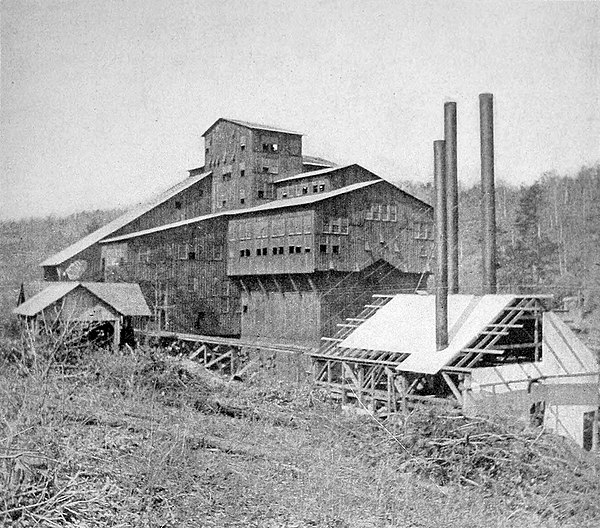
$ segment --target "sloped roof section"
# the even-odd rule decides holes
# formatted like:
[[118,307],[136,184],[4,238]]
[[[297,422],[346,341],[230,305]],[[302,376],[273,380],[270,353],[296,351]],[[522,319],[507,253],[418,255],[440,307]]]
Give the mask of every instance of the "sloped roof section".
[[489,325],[495,320],[498,316],[517,297],[510,295],[486,295],[482,296],[464,295],[449,295],[448,303],[449,346],[440,352],[436,348],[435,313],[435,295],[410,295],[402,294],[396,296],[337,345],[342,348],[382,351],[388,351],[409,356],[398,364],[398,370],[431,374],[435,374],[455,358]]
[[307,155],[302,156],[303,161],[303,165],[312,165],[323,166],[334,167],[338,165],[333,162],[320,157]]
[[318,176],[331,173],[340,170],[346,169],[352,166],[352,164],[348,165],[338,166],[319,169],[314,171],[310,171],[283,178],[274,182],[275,184],[307,178]]
[[112,283],[90,282],[85,282],[80,284],[121,314],[127,316],[150,316],[151,312],[144,298],[139,285],[134,283]]
[[14,309],[13,308],[13,313],[24,316],[33,316],[50,306],[61,299],[67,294],[79,286],[79,283],[75,282],[55,282],[46,288],[25,301]]
[[290,207],[312,204],[355,191],[376,184],[384,182],[384,180],[379,179],[370,181],[362,182],[330,191],[281,200],[277,200],[250,208],[225,211],[221,213],[216,213],[160,226],[153,228],[112,238],[108,238],[102,241],[103,244],[118,242],[142,236],[204,221],[210,219],[220,217],[234,217],[246,214],[253,214],[259,212],[283,209]]
[[219,122],[224,121],[230,122],[251,129],[255,130],[259,130],[289,134],[296,135],[304,135],[299,132],[286,129],[276,126],[268,125],[228,118],[218,118],[202,135],[203,137],[211,131]]
[[34,316],[60,300],[80,286],[86,289],[99,299],[113,308],[123,316],[151,316],[150,311],[138,284],[124,283],[105,283],[55,282],[14,309],[13,313],[24,316]]
[[209,171],[186,179],[146,202],[138,205],[133,208],[111,222],[79,240],[70,246],[43,261],[39,266],[56,266],[68,260],[138,218],[156,207],[202,180],[213,173]]

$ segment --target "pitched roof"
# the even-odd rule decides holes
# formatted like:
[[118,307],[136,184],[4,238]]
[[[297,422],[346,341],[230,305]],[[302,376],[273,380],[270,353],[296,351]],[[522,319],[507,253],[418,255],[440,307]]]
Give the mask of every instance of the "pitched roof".
[[14,309],[13,313],[24,316],[34,316],[58,301],[77,288],[81,286],[124,316],[151,316],[150,311],[138,284],[122,283],[105,283],[55,282]]
[[218,118],[202,135],[203,137],[215,126],[220,122],[223,121],[231,122],[250,129],[259,130],[289,134],[298,135],[303,135],[302,133],[295,131],[284,129],[280,127],[275,126],[256,123],[234,119],[228,118]]
[[431,374],[435,374],[460,354],[487,326],[491,324],[506,307],[518,297],[511,295],[450,295],[448,299],[449,346],[440,352],[436,348],[435,295],[400,294],[396,296],[337,345],[342,348],[392,352],[402,354],[410,354],[398,366],[398,370]]
[[278,180],[274,182],[276,184],[296,180],[313,177],[333,172],[351,167],[356,164],[351,164],[349,165],[337,166],[306,172],[301,173]]
[[53,266],[58,265],[73,257],[141,216],[149,211],[210,175],[213,171],[209,171],[192,177],[189,177],[155,197],[147,201],[136,206],[111,222],[94,231],[63,250],[49,257],[40,264],[40,266]]
[[320,157],[313,156],[307,155],[302,155],[303,165],[312,165],[325,166],[334,167],[338,164]]
[[140,231],[119,236],[105,239],[100,242],[102,244],[113,243],[127,240],[129,239],[164,231],[187,225],[196,223],[226,215],[226,211],[221,213],[214,213],[180,221],[147,229]]
[[142,293],[139,285],[135,283],[123,283],[85,282],[80,284],[124,316],[148,316],[152,315]]
[[13,309],[13,313],[24,316],[33,316],[59,300],[80,285],[76,282],[55,282],[40,292],[28,299],[23,303]]
[[241,215],[305,205],[315,203],[348,193],[376,184],[384,182],[384,180],[379,179],[365,182],[361,182],[330,191],[293,198],[272,201],[255,207],[225,211],[220,213],[215,213],[173,223],[164,225],[149,229],[112,238],[108,238],[101,241],[102,244],[113,243],[118,242],[183,226],[198,223],[210,219],[220,217],[235,217]]

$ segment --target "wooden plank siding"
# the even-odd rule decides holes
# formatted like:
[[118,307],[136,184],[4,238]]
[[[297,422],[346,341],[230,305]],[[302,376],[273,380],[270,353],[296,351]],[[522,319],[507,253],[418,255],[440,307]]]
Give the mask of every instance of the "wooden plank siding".
[[127,258],[120,261],[113,256],[123,254],[123,242],[108,243],[103,245],[104,259],[112,265],[106,268],[105,281],[117,281],[138,282],[161,330],[183,331],[208,335],[239,336],[241,305],[238,285],[230,281],[226,274],[226,239],[227,218],[219,217],[188,225],[132,238],[127,241]]
[[[213,212],[250,207],[268,202],[274,198],[273,181],[286,176],[303,172],[301,135],[252,129],[226,120],[221,120],[205,134],[205,170],[213,170],[212,207]],[[275,151],[268,147],[263,150],[263,145],[278,145]]]
[[241,212],[230,221],[229,230],[228,275],[233,276],[292,273],[311,273],[315,271],[336,271],[351,272],[358,271],[382,259],[406,273],[419,273],[430,270],[433,244],[433,231],[432,208],[387,182],[368,187],[312,204],[260,212]]
[[329,169],[323,174],[315,174],[307,173],[299,174],[289,180],[275,182],[276,199],[283,199],[324,192],[344,187],[355,183],[379,179],[379,177],[360,166],[355,164],[355,165]]

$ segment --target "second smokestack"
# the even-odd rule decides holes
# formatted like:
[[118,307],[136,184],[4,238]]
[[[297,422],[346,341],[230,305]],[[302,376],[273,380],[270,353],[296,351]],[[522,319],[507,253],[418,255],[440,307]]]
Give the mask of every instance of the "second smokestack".
[[493,114],[493,95],[489,93],[484,93],[479,95],[480,110],[481,171],[482,215],[482,230],[483,240],[482,285],[484,294],[495,294],[497,290],[496,279],[496,229],[495,206],[494,161],[494,137]]

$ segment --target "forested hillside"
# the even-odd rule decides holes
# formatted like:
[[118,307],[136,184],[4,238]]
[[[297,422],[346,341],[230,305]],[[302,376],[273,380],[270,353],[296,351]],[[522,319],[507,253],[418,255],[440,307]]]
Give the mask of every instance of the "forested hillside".
[[[74,214],[64,217],[31,218],[24,220],[0,222],[0,322],[5,322],[11,317],[10,312],[15,305],[21,282],[29,282],[41,279],[42,273],[39,263],[49,256],[57,252],[121,214],[122,210],[96,210]],[[32,209],[31,214],[36,214]]]
[[[550,173],[544,175],[532,185],[519,187],[500,182],[497,186],[498,268],[499,292],[538,292],[555,294],[559,302],[563,297],[576,295],[581,299],[584,311],[591,315],[600,304],[600,165],[583,168],[573,178]],[[35,280],[41,277],[40,261],[117,216],[121,210],[81,212],[62,218],[50,218],[0,222],[0,319],[7,320],[16,299],[20,282]],[[461,287],[464,292],[478,293],[480,289],[481,243],[480,224],[480,195],[478,186],[460,190],[460,271]],[[432,185],[407,182],[401,186],[406,190],[431,203]]]

